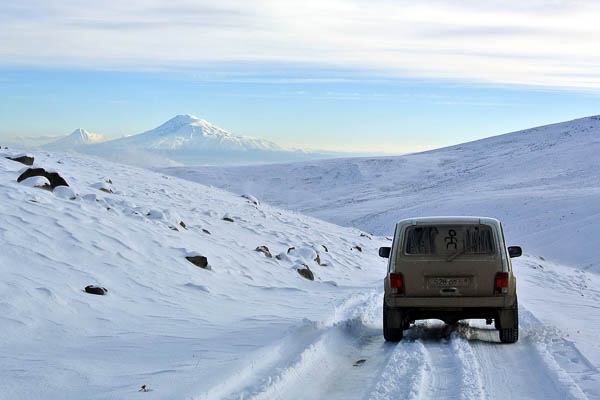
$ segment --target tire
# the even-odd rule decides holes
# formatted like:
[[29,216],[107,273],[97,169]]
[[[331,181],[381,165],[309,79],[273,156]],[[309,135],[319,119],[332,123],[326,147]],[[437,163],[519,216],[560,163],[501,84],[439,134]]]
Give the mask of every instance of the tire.
[[518,335],[519,331],[518,324],[518,303],[516,299],[515,302],[511,309],[513,313],[515,322],[513,327],[509,328],[499,328],[499,336],[501,343],[505,343],[507,344],[514,343],[518,341]]
[[394,319],[402,321],[401,315],[396,316],[398,318],[391,318],[395,316],[392,313],[401,313],[398,311],[391,311],[384,301],[383,308],[383,335],[385,340],[391,342],[397,342],[403,339],[403,334],[402,325],[399,327],[395,327],[392,322]]

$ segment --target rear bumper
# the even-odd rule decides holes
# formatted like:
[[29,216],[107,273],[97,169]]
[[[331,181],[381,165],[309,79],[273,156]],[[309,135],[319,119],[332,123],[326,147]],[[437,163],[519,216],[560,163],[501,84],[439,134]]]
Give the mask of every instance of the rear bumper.
[[449,308],[508,308],[514,303],[515,299],[513,296],[476,297],[453,297],[449,296],[439,297],[410,297],[390,295],[385,297],[385,301],[386,305],[392,308],[434,308],[438,309]]

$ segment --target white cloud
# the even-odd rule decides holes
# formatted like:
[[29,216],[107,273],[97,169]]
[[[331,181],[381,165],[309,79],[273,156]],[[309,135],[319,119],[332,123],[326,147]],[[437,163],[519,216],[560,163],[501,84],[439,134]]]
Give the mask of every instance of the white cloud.
[[354,70],[381,77],[413,77],[455,79],[466,81],[598,89],[600,85],[600,26],[597,22],[600,8],[595,2],[569,1],[427,1],[417,2],[378,0],[368,1],[317,0],[195,1],[109,0],[101,2],[66,1],[49,4],[45,1],[23,0],[17,4],[0,2],[0,22],[4,27],[0,39],[0,64],[19,65],[130,69],[182,68],[217,69],[226,64],[229,72],[237,72],[234,65],[269,64]]

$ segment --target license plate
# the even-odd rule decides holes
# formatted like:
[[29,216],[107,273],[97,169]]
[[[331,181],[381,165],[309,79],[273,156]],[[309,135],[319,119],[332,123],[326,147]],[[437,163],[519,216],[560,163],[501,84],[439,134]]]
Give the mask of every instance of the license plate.
[[451,278],[439,277],[435,277],[433,278],[429,278],[428,282],[430,287],[440,288],[449,287],[464,287],[470,285],[470,277],[455,277]]

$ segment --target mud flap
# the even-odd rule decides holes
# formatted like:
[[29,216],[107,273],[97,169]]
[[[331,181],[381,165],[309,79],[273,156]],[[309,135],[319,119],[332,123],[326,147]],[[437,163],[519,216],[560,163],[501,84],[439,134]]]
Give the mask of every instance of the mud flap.
[[514,310],[514,306],[507,309],[502,309],[498,311],[498,319],[499,323],[497,329],[504,328],[502,329],[511,328],[518,328],[518,321],[515,320],[516,316]]
[[399,310],[391,308],[388,308],[386,315],[387,319],[387,323],[388,327],[396,329],[403,329],[404,321],[403,317],[403,313]]

